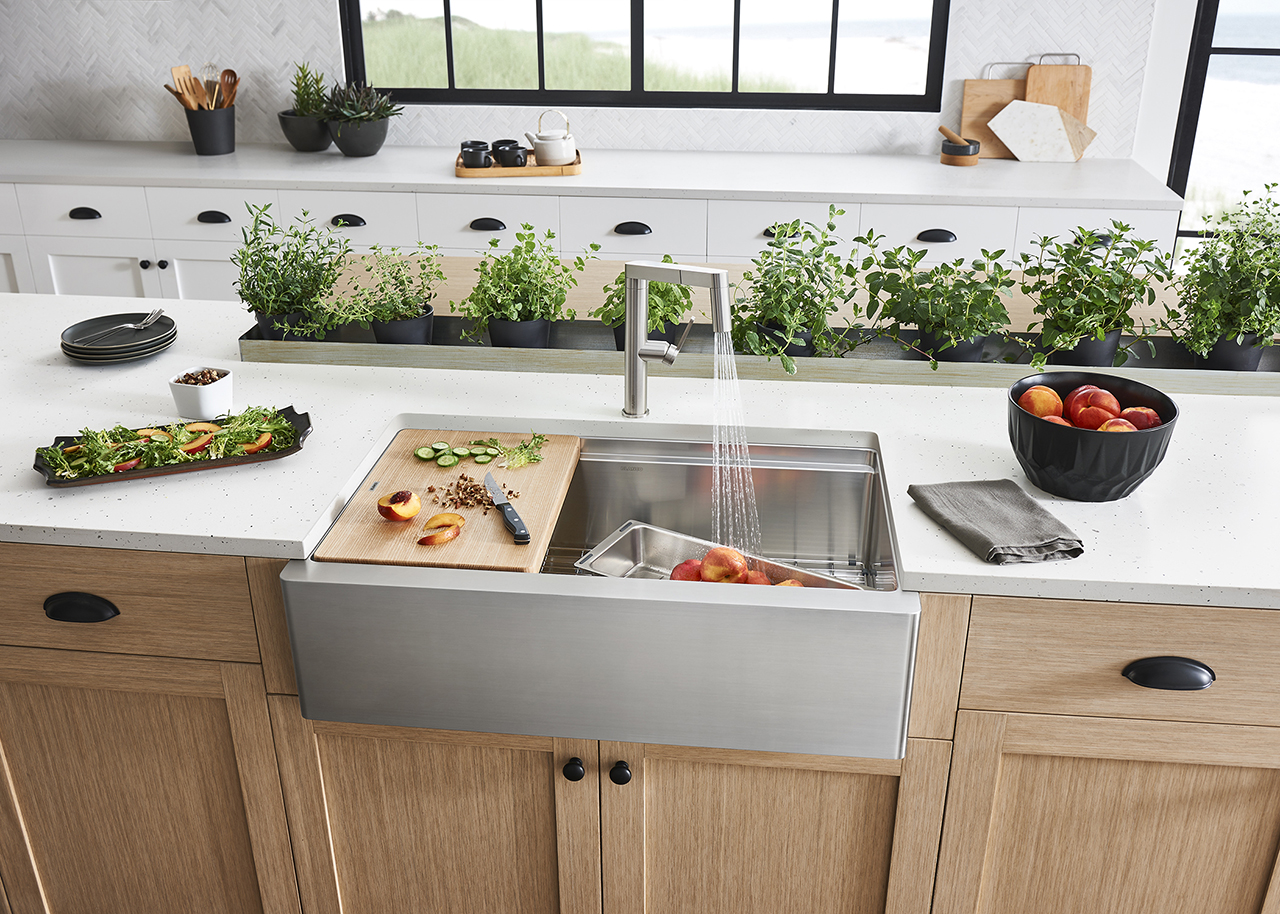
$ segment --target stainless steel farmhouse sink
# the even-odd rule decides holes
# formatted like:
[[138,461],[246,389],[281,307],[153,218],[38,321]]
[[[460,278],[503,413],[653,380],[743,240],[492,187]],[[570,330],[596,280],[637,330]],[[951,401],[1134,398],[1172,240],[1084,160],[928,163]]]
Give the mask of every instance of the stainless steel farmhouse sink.
[[[747,430],[766,557],[841,578],[860,589],[779,588],[600,577],[575,570],[573,562],[629,519],[710,539],[710,429],[645,423],[643,438],[614,422],[535,422],[540,433],[581,435],[584,447],[540,574],[294,561],[281,574],[303,713],[307,718],[433,728],[883,758],[903,757],[919,614],[919,596],[897,589],[894,540],[875,435]],[[461,416],[397,416],[343,491],[353,492],[392,437],[403,427],[529,429],[529,424]]]

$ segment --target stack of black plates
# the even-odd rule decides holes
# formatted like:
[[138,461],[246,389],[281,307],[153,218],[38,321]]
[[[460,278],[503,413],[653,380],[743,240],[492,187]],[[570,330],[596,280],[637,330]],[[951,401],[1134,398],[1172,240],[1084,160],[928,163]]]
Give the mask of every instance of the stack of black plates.
[[121,325],[139,323],[148,316],[147,312],[108,315],[92,318],[70,326],[61,334],[61,349],[70,358],[81,362],[101,363],[124,362],[148,357],[165,349],[173,343],[177,335],[175,322],[165,314],[142,330],[123,328],[110,332],[111,328]]

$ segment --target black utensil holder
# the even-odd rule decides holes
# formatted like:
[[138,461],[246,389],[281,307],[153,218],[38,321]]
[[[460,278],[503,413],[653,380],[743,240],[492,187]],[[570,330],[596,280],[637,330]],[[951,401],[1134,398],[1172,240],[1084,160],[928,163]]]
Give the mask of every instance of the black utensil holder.
[[185,110],[195,152],[199,155],[221,155],[235,152],[235,105],[225,108]]

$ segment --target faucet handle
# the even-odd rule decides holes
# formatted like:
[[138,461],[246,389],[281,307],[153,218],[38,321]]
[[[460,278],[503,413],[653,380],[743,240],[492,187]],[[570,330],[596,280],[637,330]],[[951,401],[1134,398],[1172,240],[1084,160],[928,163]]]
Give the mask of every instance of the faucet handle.
[[693,327],[693,319],[691,316],[684,326],[683,330],[678,340],[675,344],[675,348],[677,352],[682,351]]

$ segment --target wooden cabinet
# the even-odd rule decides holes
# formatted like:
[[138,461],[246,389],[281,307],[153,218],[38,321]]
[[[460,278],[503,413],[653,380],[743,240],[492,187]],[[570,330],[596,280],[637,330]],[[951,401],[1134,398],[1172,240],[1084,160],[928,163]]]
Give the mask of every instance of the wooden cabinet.
[[[300,910],[262,672],[257,660],[244,560],[218,556],[185,556],[0,543],[0,568],[7,586],[0,599],[4,646],[0,646],[0,875],[13,913],[142,914],[181,911],[226,911],[295,914]],[[43,611],[45,597],[68,591],[91,592],[110,601],[120,613],[99,622],[54,621]],[[199,593],[191,609],[184,595]]]

